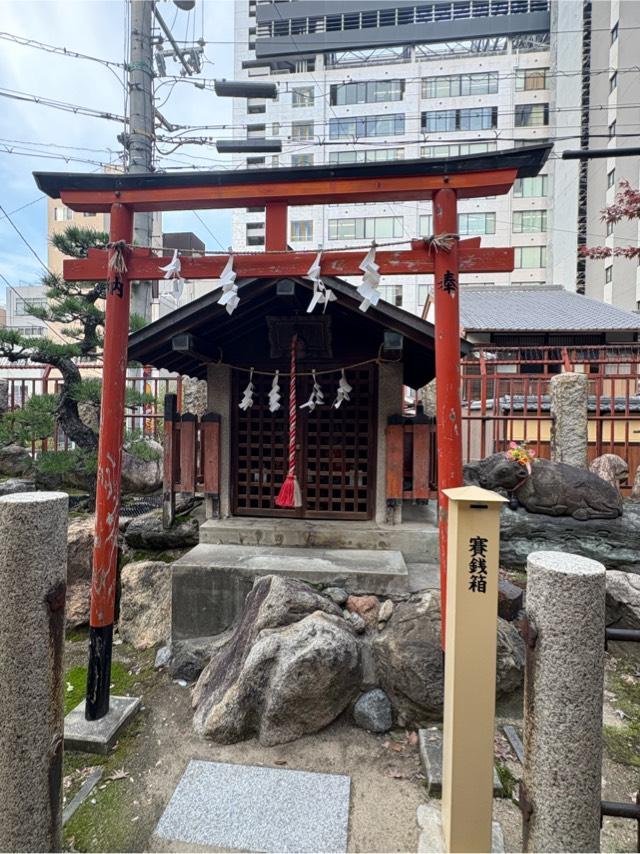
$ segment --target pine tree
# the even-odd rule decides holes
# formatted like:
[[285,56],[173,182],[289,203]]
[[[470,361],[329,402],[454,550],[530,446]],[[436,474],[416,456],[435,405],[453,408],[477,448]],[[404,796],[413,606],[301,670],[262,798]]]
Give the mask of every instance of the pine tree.
[[[27,305],[26,312],[46,322],[63,326],[63,336],[68,342],[42,337],[27,337],[14,330],[0,328],[0,355],[12,363],[25,360],[35,363],[49,365],[60,371],[63,383],[55,409],[55,418],[69,439],[85,452],[96,452],[98,445],[98,434],[81,419],[77,405],[83,401],[100,402],[100,384],[90,380],[83,381],[77,362],[78,358],[98,359],[102,347],[104,330],[104,301],[106,297],[107,282],[66,282],[61,276],[49,273],[43,277],[48,303],[46,307]],[[90,248],[106,249],[109,239],[106,233],[70,225],[64,232],[52,235],[52,243],[62,254],[76,258],[85,258]],[[143,402],[142,397],[134,402],[129,395],[128,404],[133,405]],[[132,326],[139,326],[139,319],[134,316]]]

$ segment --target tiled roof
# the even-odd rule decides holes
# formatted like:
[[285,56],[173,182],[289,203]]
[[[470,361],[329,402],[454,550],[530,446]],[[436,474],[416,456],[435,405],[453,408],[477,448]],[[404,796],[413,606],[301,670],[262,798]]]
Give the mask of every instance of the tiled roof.
[[640,330],[640,314],[620,309],[554,285],[508,286],[460,287],[460,314],[461,326],[465,332],[496,331],[579,331]]

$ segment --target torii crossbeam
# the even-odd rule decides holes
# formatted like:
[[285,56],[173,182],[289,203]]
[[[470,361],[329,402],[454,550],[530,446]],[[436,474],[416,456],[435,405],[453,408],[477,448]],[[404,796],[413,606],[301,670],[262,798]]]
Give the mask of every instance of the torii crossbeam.
[[[442,490],[462,485],[462,449],[460,416],[459,273],[513,271],[513,248],[481,248],[479,239],[459,241],[457,233],[457,200],[508,193],[516,178],[537,176],[552,147],[548,144],[444,160],[413,160],[351,165],[174,174],[90,174],[34,173],[37,186],[50,197],[59,198],[73,211],[110,213],[110,249],[90,251],[86,260],[64,260],[64,278],[69,281],[108,280],[96,504],[96,524],[91,595],[90,646],[86,717],[94,721],[108,713],[113,622],[114,616],[129,305],[131,281],[159,279],[170,258],[155,256],[148,247],[133,248],[133,214],[140,211],[166,211],[265,206],[265,252],[234,254],[234,268],[239,276],[305,275],[316,253],[289,251],[287,244],[288,207],[318,204],[433,200],[433,234],[448,237],[445,250],[415,239],[407,251],[380,251],[376,257],[383,275],[431,274],[435,280],[438,482],[443,637],[446,592],[447,500]],[[358,275],[362,252],[328,251],[322,255],[322,274],[333,276]],[[189,279],[218,278],[226,257],[182,258],[182,275]]]

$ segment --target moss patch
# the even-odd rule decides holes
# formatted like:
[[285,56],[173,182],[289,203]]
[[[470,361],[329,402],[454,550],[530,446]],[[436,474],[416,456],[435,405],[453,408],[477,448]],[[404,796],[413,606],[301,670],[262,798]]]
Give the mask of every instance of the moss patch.
[[640,680],[636,675],[636,669],[630,661],[618,660],[616,671],[611,674],[609,687],[615,698],[615,704],[626,716],[620,726],[604,725],[603,732],[605,749],[612,760],[618,763],[640,768]]
[[496,771],[499,778],[503,791],[502,798],[512,799],[517,782],[515,777],[507,766],[499,762],[496,762]]
[[[90,796],[76,812],[64,828],[64,850],[87,851],[130,851],[143,850],[157,820],[154,810],[138,802],[141,786],[134,782],[137,742],[147,724],[148,711],[139,712],[120,737],[112,753],[104,755],[67,751],[64,756],[64,775],[69,781],[65,794],[68,803],[88,774],[89,767],[104,766],[103,777]],[[136,651],[124,643],[113,648],[119,659],[112,662],[111,681],[111,694],[150,695],[167,677],[155,672],[153,666],[155,650]],[[69,669],[66,674],[65,714],[83,699],[86,687],[86,666],[77,666]]]

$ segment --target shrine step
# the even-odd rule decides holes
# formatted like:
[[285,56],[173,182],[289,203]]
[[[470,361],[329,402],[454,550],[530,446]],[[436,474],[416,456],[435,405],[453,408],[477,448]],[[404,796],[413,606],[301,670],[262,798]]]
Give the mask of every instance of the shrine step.
[[403,556],[398,550],[289,548],[262,546],[214,545],[201,543],[173,564],[172,583],[172,641],[216,635],[230,626],[239,614],[256,577],[271,574],[289,576],[317,585],[342,587],[354,594],[388,594],[409,592],[409,576]]
[[438,531],[436,526],[429,522],[406,522],[396,525],[383,525],[372,522],[267,518],[234,517],[226,519],[208,520],[200,526],[200,544],[232,545],[350,550],[389,550],[401,552],[406,562],[438,563]]

